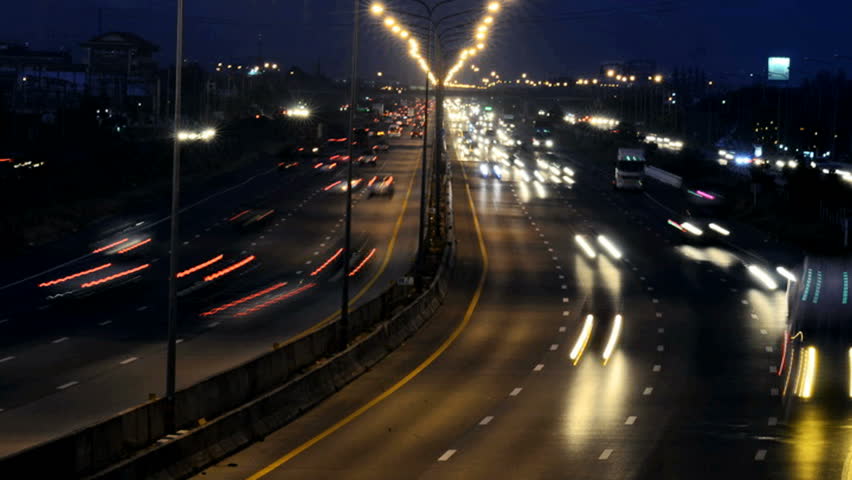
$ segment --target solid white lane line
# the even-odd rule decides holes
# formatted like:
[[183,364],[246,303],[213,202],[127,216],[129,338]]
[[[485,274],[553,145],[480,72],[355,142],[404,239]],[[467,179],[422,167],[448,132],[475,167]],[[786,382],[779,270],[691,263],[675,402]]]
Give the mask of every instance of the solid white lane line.
[[8,357],[0,358],[0,363],[4,363],[15,359],[17,357],[13,356],[6,356]]
[[445,462],[449,460],[457,451],[458,450],[453,449],[449,449],[442,455],[438,458],[439,463],[440,462]]
[[540,371],[544,368],[544,364],[539,364],[534,367],[533,371],[539,372]]
[[56,339],[51,342],[52,344],[56,344],[64,342],[68,340],[70,338],[68,337],[62,337],[57,339]]
[[633,425],[637,419],[637,416],[628,416],[625,422],[625,425]]
[[653,372],[657,373],[661,371],[661,365],[657,364],[655,364],[652,369]]
[[646,387],[643,392],[643,395],[647,396],[651,395],[653,391],[653,387]]
[[139,357],[130,357],[126,359],[125,359],[118,363],[122,364],[120,365],[125,365],[133,362],[139,359],[137,358]]
[[765,460],[767,452],[767,450],[763,449],[759,449],[756,453],[754,459],[756,461],[761,461]]
[[775,417],[769,417],[768,420],[768,426],[776,426],[778,423],[778,419]]
[[492,416],[485,416],[479,423],[479,425],[487,425],[492,421],[494,417]]
[[613,449],[604,449],[603,451],[598,458],[600,460],[608,460],[613,452]]
[[556,351],[558,349],[559,345],[557,344],[552,344],[550,347],[550,351]]
[[659,352],[663,352],[665,348],[664,345],[658,345],[657,347],[657,351]]
[[69,388],[78,384],[78,382],[76,381],[72,381],[67,383],[66,383],[57,387],[58,390],[63,390]]
[[517,387],[511,391],[509,395],[512,396],[517,396],[522,390],[522,388],[521,387]]

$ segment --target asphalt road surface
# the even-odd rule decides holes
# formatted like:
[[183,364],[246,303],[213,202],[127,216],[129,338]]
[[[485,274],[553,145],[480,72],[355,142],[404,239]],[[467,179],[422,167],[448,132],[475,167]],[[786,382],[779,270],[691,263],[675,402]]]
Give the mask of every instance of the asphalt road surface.
[[[480,177],[478,160],[465,156],[455,163],[454,192],[459,261],[446,302],[437,315],[415,337],[347,387],[275,434],[201,473],[198,479],[553,478],[615,479],[704,478],[846,478],[850,419],[847,411],[815,404],[782,409],[778,369],[786,312],[783,289],[769,290],[747,273],[746,265],[796,267],[802,260],[802,252],[771,242],[761,233],[735,223],[727,240],[695,245],[667,223],[684,198],[655,183],[642,193],[612,191],[611,169],[563,151],[556,163],[575,169],[574,182],[523,181],[510,172],[501,179]],[[596,243],[602,233],[624,253],[618,260]],[[574,236],[583,235],[597,255],[591,259],[577,243]],[[617,314],[621,316],[619,335],[612,343]],[[614,346],[610,359],[603,361],[609,343]]]
[[[168,273],[168,220],[145,217],[146,223],[128,232],[94,242],[78,239],[68,240],[67,260],[41,274],[21,270],[18,281],[8,275],[0,296],[5,307],[0,324],[0,457],[103,419],[148,399],[149,394],[164,395],[165,378],[166,292]],[[266,169],[237,184],[188,204],[181,217],[181,270],[213,261],[183,278],[178,288],[187,292],[179,301],[178,389],[267,352],[274,342],[282,342],[334,316],[340,305],[341,262],[332,260],[342,245],[345,194],[336,183],[345,177],[344,162],[329,170],[313,167],[316,162],[335,163],[325,157],[282,171]],[[393,141],[391,151],[381,153],[377,167],[356,167],[354,176],[365,180],[353,194],[353,245],[363,266],[353,278],[352,299],[357,304],[371,299],[408,270],[416,252],[419,200],[420,141],[405,139]],[[57,302],[46,299],[69,284],[77,287],[141,267],[138,271],[89,287],[93,295]],[[395,196],[367,198],[366,184],[375,175],[394,175]],[[131,239],[124,244],[152,239],[137,250],[113,255],[90,252],[123,237]],[[275,211],[260,224],[243,230],[233,225],[242,218],[269,210]],[[127,278],[135,281],[119,286]]]

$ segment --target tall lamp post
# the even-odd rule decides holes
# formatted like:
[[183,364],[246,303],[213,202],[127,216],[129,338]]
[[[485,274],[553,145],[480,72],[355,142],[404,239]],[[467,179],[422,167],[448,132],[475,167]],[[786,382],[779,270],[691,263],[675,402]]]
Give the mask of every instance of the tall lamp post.
[[176,339],[177,317],[177,277],[179,240],[178,219],[180,188],[180,143],[179,134],[181,115],[181,100],[183,40],[184,0],[177,0],[176,23],[175,93],[174,125],[173,163],[172,168],[172,189],[170,219],[170,254],[168,292],[167,365],[166,380],[166,397],[170,403],[174,402],[176,379]]
[[354,122],[355,109],[357,108],[357,88],[359,41],[360,13],[360,0],[354,0],[351,65],[350,98],[348,115],[347,156],[348,154],[347,172],[344,245],[343,262],[343,275],[340,324],[340,342],[342,347],[347,346],[349,339],[349,284],[351,249],[352,186],[353,160]]

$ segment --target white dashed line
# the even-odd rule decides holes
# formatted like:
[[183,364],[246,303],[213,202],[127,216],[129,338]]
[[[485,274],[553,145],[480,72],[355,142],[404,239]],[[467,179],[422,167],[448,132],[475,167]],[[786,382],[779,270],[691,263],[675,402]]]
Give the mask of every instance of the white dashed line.
[[550,351],[556,351],[558,349],[559,345],[557,344],[552,344],[550,347]]
[[561,285],[561,289],[566,290],[567,290],[568,286],[567,288],[567,285]]
[[646,279],[646,277],[642,276],[640,276],[640,280],[643,281],[647,280]]
[[655,364],[652,369],[653,372],[657,373],[661,371],[661,365],[657,364]]
[[564,279],[565,278],[564,275],[560,275],[562,274],[558,275],[559,280],[560,279]]
[[70,338],[68,337],[62,337],[57,339],[56,339],[51,342],[52,344],[56,344],[64,342],[68,340]]
[[778,424],[778,420],[777,417],[769,417],[768,420],[768,426],[775,426]]
[[758,449],[754,457],[755,462],[756,461],[761,461],[765,460],[767,452],[767,450],[763,449]]
[[176,340],[176,344],[179,344],[184,342],[184,339],[180,338]]
[[659,334],[665,333],[665,329],[664,327],[660,327],[659,329],[658,327],[658,333],[661,333]]
[[458,450],[453,449],[449,449],[451,450],[448,450],[442,455],[438,458],[439,463],[440,462],[445,462],[449,460],[457,451]]
[[770,389],[770,396],[772,396],[774,397],[779,395],[779,389],[774,387]]
[[144,306],[137,307],[136,311],[139,312],[141,312],[147,310],[148,306],[142,305]]
[[560,332],[566,332],[567,328],[566,326],[560,326],[558,330]]
[[63,390],[69,388],[78,384],[78,382],[76,381],[72,381],[67,383],[66,383],[57,387],[57,390]]
[[0,358],[0,363],[4,363],[15,359],[17,357],[13,356],[6,356],[8,357]]
[[510,396],[517,396],[522,390],[522,388],[521,387],[517,387],[511,391],[509,395]]
[[604,449],[603,451],[598,458],[600,460],[605,460],[609,459],[613,452],[613,449]]
[[659,303],[659,300],[657,298],[653,298],[652,301],[652,303],[656,303],[655,304]]
[[772,365],[770,365],[769,368],[769,372],[773,374],[774,374],[778,371],[776,371],[776,366]]
[[570,315],[570,311],[565,310],[564,312],[563,310],[563,316],[568,316]]
[[651,286],[647,287],[647,291],[654,291],[654,287],[649,287]]
[[544,364],[539,364],[534,367],[533,371],[539,372],[540,371],[544,368]]
[[125,365],[133,362],[139,359],[137,358],[139,357],[130,357],[126,359],[125,359],[118,363],[122,364],[120,365]]
[[768,333],[769,332],[765,329],[761,329],[760,332],[763,335],[767,335]]
[[637,416],[628,416],[625,422],[625,425],[633,425],[637,419]]
[[213,322],[209,324],[208,323],[208,328],[214,328],[221,324],[219,323],[221,322],[216,321],[218,322]]
[[659,352],[663,352],[665,349],[664,345],[657,345],[657,351]]
[[6,318],[2,319],[0,319],[0,324],[3,324],[8,322],[10,320]]
[[112,320],[105,320],[107,321],[99,322],[98,325],[101,326],[106,326],[112,323]]
[[757,319],[759,318],[757,314],[753,313],[751,313],[750,316],[752,319]]
[[653,390],[653,387],[646,387],[643,392],[644,397],[645,396],[648,396],[652,394]]
[[563,303],[569,303],[569,298],[567,297],[563,297]]
[[749,304],[748,300],[743,299],[742,301],[741,299],[741,303],[745,305]]
[[774,349],[773,346],[767,346],[766,345],[765,350],[767,353],[772,353]]
[[485,416],[479,423],[479,425],[487,425],[495,418],[492,416]]
[[310,265],[312,262],[313,261],[309,260],[305,262],[306,265]]

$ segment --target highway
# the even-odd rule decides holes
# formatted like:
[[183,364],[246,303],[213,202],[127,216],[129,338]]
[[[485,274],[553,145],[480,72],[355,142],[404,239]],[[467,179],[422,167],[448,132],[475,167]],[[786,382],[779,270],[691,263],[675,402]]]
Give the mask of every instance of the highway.
[[[166,279],[168,275],[168,222],[148,215],[145,224],[124,234],[131,240],[115,248],[151,237],[152,241],[139,247],[140,255],[89,253],[121,236],[95,242],[81,238],[70,239],[64,259],[55,259],[59,267],[35,276],[22,268],[18,281],[7,274],[0,298],[7,307],[0,322],[0,436],[0,456],[88,425],[149,399],[149,394],[165,394]],[[331,171],[313,167],[316,163],[335,164],[325,157],[280,172],[267,167],[238,183],[188,204],[181,217],[181,270],[207,264],[185,275],[179,306],[178,389],[255,357],[287,339],[333,317],[340,306],[341,263],[335,255],[342,245],[345,196],[338,181],[345,178],[345,162],[339,162]],[[377,167],[355,166],[355,177],[365,179],[353,193],[353,246],[363,267],[352,277],[352,299],[355,305],[371,299],[408,270],[416,252],[419,205],[418,170],[422,142],[405,138],[392,141],[390,151],[380,153]],[[135,282],[58,304],[45,299],[66,284],[82,285],[145,265]],[[393,197],[367,197],[366,183],[376,175],[393,175],[397,189]],[[266,223],[243,229],[234,226],[235,220],[274,208]],[[65,280],[77,274],[99,268],[109,262],[112,266]]]
[[[749,275],[746,265],[798,267],[802,252],[766,241],[766,236],[738,224],[729,240],[706,244],[686,243],[682,232],[666,224],[684,199],[653,182],[645,192],[613,192],[609,165],[595,165],[562,145],[552,163],[574,170],[572,180],[525,181],[520,172],[507,166],[502,179],[481,176],[478,158],[454,151],[454,194],[459,263],[445,305],[422,331],[370,371],[302,417],[253,446],[203,471],[198,479],[467,478],[788,478],[795,479],[848,478],[849,412],[815,403],[784,409],[781,400],[781,380],[777,374],[787,319],[784,289],[770,290]],[[624,254],[620,259],[595,242],[603,234]],[[577,242],[581,234],[595,254],[592,259]]]

